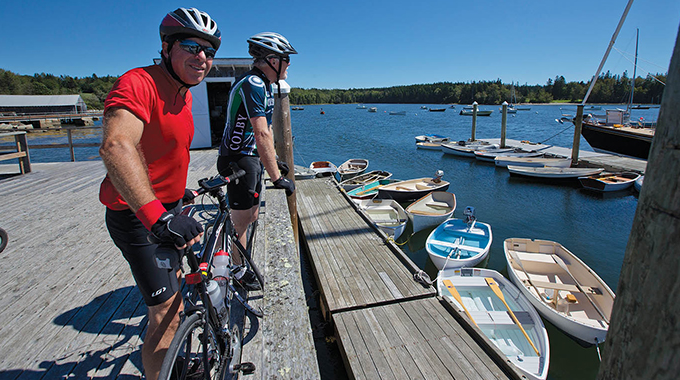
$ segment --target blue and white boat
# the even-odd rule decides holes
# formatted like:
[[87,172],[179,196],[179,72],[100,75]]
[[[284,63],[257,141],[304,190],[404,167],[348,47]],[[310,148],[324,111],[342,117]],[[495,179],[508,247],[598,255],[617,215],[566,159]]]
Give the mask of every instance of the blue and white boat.
[[543,380],[547,378],[550,359],[550,346],[547,332],[539,314],[525,295],[512,283],[496,271],[482,268],[449,268],[440,271],[437,277],[437,294],[452,303],[461,313],[465,313],[479,328],[486,338],[502,352],[512,364],[516,366],[528,379]]
[[492,240],[492,233],[491,226],[476,220],[473,207],[469,206],[464,210],[465,219],[449,219],[434,229],[428,237],[426,243],[426,249],[432,261],[438,269],[464,267],[471,267],[482,261],[488,255]]

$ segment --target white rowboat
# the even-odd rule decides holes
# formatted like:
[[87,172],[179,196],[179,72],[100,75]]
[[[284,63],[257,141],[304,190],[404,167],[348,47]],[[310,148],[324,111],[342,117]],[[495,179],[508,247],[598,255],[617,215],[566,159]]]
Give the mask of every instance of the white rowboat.
[[339,183],[340,187],[346,191],[349,191],[358,187],[363,186],[376,181],[383,179],[387,179],[391,177],[392,173],[385,171],[375,170],[370,172],[364,173],[348,179],[344,180]]
[[379,188],[377,197],[385,199],[391,198],[400,201],[406,201],[418,199],[433,191],[446,191],[450,184],[446,181],[439,179],[438,183],[432,178],[426,177],[422,178],[402,181],[386,185]]
[[[546,379],[550,360],[550,348],[548,334],[539,315],[527,297],[522,294],[518,288],[496,271],[478,268],[443,269],[437,276],[437,289],[438,295],[450,301],[461,313],[465,312],[479,328],[488,340],[496,346],[528,379],[537,380]],[[495,290],[487,279],[493,279],[497,285]],[[497,291],[501,292],[503,299],[498,296]]]
[[396,240],[404,231],[408,217],[402,206],[397,201],[390,199],[364,199],[354,201],[362,211],[373,221],[376,226],[386,234]]
[[456,199],[454,194],[448,192],[438,191],[430,193],[414,202],[405,209],[412,223],[413,233],[440,224],[452,216],[456,207]]
[[353,158],[346,161],[337,168],[337,172],[339,175],[341,181],[351,178],[363,173],[367,168],[369,163],[370,162],[366,159]]
[[517,238],[505,239],[504,248],[509,277],[512,281],[530,301],[541,315],[560,329],[583,345],[590,345],[602,343],[606,337],[615,297],[614,293],[598,275],[576,256],[560,244],[552,241]]
[[311,163],[309,168],[316,173],[317,177],[326,176],[331,176],[336,173],[337,169],[336,165],[329,161],[316,161]]
[[599,174],[588,176],[578,178],[583,187],[592,190],[606,192],[618,191],[627,189],[633,185],[636,180],[640,177],[640,174],[632,172],[622,172],[624,173]]
[[511,165],[512,166],[539,167],[549,166],[552,167],[571,167],[571,158],[560,158],[538,157],[505,157],[501,156],[494,159],[496,166],[506,167]]
[[426,243],[426,249],[430,258],[438,269],[462,267],[471,267],[482,261],[488,254],[492,239],[492,234],[490,225],[479,222],[475,222],[471,225],[464,220],[460,219],[449,219],[434,229],[428,237]]
[[564,179],[575,178],[597,174],[602,172],[605,168],[578,168],[546,167],[534,167],[512,166],[508,166],[508,171],[512,174],[533,177],[555,179]]

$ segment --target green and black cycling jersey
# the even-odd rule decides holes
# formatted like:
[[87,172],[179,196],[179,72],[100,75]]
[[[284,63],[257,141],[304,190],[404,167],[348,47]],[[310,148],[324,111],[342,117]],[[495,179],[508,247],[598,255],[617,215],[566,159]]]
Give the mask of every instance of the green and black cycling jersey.
[[219,150],[219,155],[224,156],[243,155],[258,156],[256,143],[250,119],[254,117],[263,116],[267,118],[267,124],[271,125],[274,103],[271,91],[271,85],[263,72],[255,67],[238,80],[231,90],[224,133]]

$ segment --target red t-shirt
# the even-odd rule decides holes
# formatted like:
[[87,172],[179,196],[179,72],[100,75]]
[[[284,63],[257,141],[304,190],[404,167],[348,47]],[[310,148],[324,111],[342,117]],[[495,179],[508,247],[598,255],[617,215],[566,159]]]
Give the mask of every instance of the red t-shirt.
[[[183,197],[186,184],[190,157],[189,150],[194,132],[194,126],[192,114],[192,96],[188,90],[184,98],[178,91],[178,86],[160,66],[153,65],[147,67],[132,69],[119,78],[110,92],[105,102],[105,111],[111,107],[123,107],[131,112],[144,122],[144,129],[140,142],[141,147],[148,169],[149,178],[156,196],[163,203],[175,202]],[[100,201],[109,208],[115,210],[124,210],[129,208],[112,183],[107,174],[100,187]]]

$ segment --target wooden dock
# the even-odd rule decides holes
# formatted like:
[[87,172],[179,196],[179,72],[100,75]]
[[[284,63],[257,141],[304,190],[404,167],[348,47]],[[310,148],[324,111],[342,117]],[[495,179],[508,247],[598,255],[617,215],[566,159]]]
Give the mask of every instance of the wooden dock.
[[485,379],[522,378],[520,374],[506,363],[503,355],[494,347],[490,347],[479,339],[481,332],[462,316],[437,297],[432,287],[422,285],[414,280],[410,266],[403,263],[404,258],[370,225],[362,217],[339,190],[332,179],[319,178],[297,181],[298,210],[302,238],[312,262],[327,318],[333,322],[347,371],[353,379],[448,379],[452,378]]
[[[18,172],[16,165],[0,165],[0,226],[9,233],[9,244],[0,256],[0,379],[80,379],[84,378],[139,379],[142,373],[140,349],[147,324],[146,307],[135,285],[127,263],[108,235],[104,222],[104,208],[98,201],[99,184],[106,173],[101,161],[33,164],[31,174],[7,175]],[[318,367],[294,242],[283,191],[268,188],[262,196],[266,203],[256,237],[257,250],[268,254],[254,256],[268,283],[263,292],[251,292],[251,298],[265,311],[264,319],[246,320],[244,359],[254,361],[258,369],[249,379],[319,378]],[[192,151],[188,187],[195,188],[197,179],[215,175],[216,150]]]

